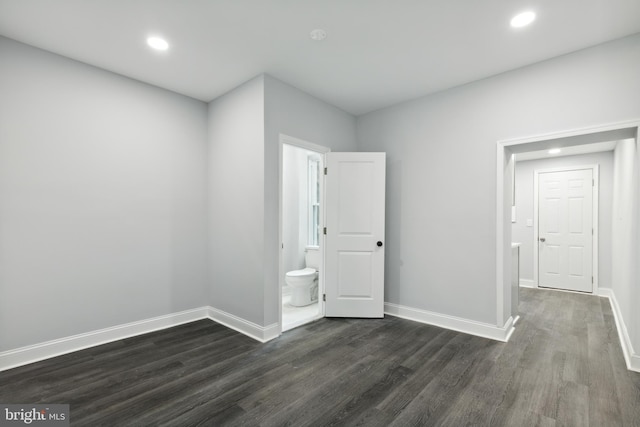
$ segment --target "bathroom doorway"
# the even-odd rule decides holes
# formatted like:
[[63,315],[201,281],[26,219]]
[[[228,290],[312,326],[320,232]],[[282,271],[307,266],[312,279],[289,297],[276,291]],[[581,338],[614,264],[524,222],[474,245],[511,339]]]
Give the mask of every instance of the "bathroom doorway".
[[281,331],[283,332],[324,317],[324,306],[321,295],[323,295],[324,236],[322,228],[324,212],[324,155],[329,149],[303,140],[281,135],[281,199],[281,226],[280,287],[280,307]]

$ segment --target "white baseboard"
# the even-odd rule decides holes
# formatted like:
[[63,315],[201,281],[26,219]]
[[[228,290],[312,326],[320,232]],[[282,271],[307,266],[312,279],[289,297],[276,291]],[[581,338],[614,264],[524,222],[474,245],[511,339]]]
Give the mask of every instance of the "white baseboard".
[[129,323],[99,330],[80,334],[6,351],[0,353],[0,372],[6,370],[69,353],[123,339],[203,319],[208,319],[224,325],[261,342],[265,342],[277,337],[280,333],[278,323],[263,327],[220,310],[208,306]]
[[125,324],[80,334],[6,351],[0,353],[0,372],[5,370],[50,358],[134,336],[143,334],[206,318],[208,317],[208,306],[194,309]]
[[525,279],[520,279],[519,281],[519,285],[520,287],[531,288],[536,288],[535,282],[533,280]]
[[640,355],[635,353],[619,306],[615,294],[612,289],[606,288],[598,288],[598,295],[609,299],[616,324],[621,345],[627,367],[630,371],[640,372]]
[[264,327],[226,312],[212,307],[208,307],[208,316],[210,319],[215,321],[263,343],[275,338],[280,335],[279,324],[275,323]]
[[503,342],[507,342],[514,330],[513,322],[513,318],[510,317],[503,327],[498,327],[494,325],[474,321],[466,319],[399,305],[391,303],[385,302],[384,307],[385,314],[440,327],[495,340]]

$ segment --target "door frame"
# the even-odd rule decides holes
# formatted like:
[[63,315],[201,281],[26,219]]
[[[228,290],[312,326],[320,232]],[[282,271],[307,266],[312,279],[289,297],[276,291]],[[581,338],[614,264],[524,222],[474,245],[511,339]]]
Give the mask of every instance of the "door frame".
[[[539,180],[541,174],[546,173],[585,170],[592,170],[592,177],[594,181],[592,197],[592,225],[593,229],[592,248],[592,269],[593,285],[591,294],[598,295],[598,276],[599,266],[598,262],[599,244],[599,217],[598,213],[599,201],[599,165],[595,165],[571,166],[546,169],[538,169],[534,170],[534,228],[533,232],[534,236],[533,249],[533,279],[535,288],[539,288],[539,248],[538,244],[539,240]],[[569,292],[574,291],[565,290]]]
[[563,146],[581,145],[609,140],[635,139],[637,145],[640,134],[640,119],[575,129],[532,136],[498,140],[496,144],[496,311],[496,326],[503,328],[512,328],[513,319],[511,315],[511,296],[510,287],[511,267],[510,262],[511,248],[511,180],[513,176],[509,168],[513,161],[513,154],[518,153],[548,149]]
[[[326,159],[324,155],[332,150],[328,147],[323,146],[281,133],[279,135],[279,194],[278,198],[279,226],[278,234],[279,238],[278,273],[278,337],[283,331],[282,304],[283,298],[281,281],[286,273],[284,270],[283,247],[283,179],[283,148],[285,144],[316,152],[322,157],[324,167]],[[324,280],[325,236],[321,232],[319,249],[321,257],[318,279],[319,297],[318,301],[320,312],[318,318],[324,317],[325,313],[324,302],[320,296],[324,293]],[[321,228],[324,223],[325,207],[324,174],[321,174],[321,197],[320,220]]]

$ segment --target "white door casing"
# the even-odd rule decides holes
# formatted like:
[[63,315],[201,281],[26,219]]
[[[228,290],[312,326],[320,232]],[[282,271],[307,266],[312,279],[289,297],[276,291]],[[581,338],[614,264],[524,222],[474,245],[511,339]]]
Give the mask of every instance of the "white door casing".
[[538,256],[539,262],[538,286],[593,293],[593,169],[574,170],[539,173],[538,192]]
[[326,197],[325,282],[326,301],[325,306],[325,317],[350,317],[379,318],[384,316],[384,273],[385,191],[385,175],[386,153],[347,153],[333,152],[326,154],[325,164],[327,168],[325,192]]

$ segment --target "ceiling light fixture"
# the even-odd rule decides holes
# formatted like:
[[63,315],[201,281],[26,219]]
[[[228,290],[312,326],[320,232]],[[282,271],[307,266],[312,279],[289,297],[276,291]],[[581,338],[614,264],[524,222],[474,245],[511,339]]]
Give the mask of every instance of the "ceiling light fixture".
[[311,39],[316,41],[320,41],[324,40],[327,36],[327,34],[325,30],[321,29],[315,29],[310,32],[310,37]]
[[162,38],[158,37],[148,37],[147,40],[147,44],[154,49],[162,51],[168,50],[169,46],[168,42]]
[[557,154],[561,152],[561,149],[559,148],[554,148],[549,150],[548,149],[548,154],[553,154],[551,155]]
[[515,28],[518,28],[526,26],[530,24],[534,21],[536,17],[535,13],[530,11],[526,11],[519,14],[512,18],[510,22],[510,25]]

